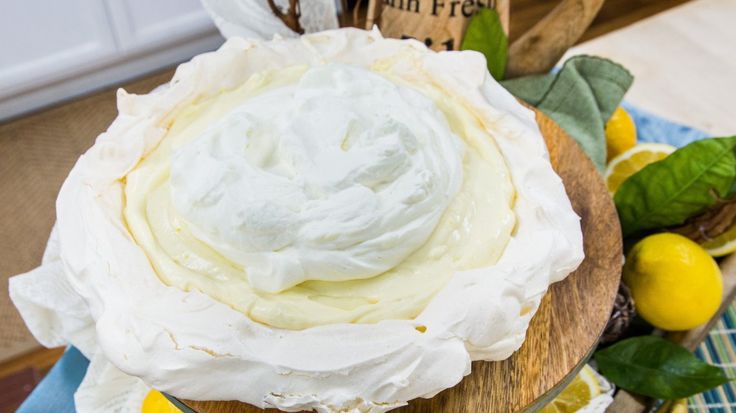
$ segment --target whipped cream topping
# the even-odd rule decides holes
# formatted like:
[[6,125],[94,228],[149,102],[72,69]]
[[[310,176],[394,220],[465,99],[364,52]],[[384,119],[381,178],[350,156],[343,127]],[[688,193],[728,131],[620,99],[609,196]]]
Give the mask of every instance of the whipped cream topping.
[[171,187],[174,207],[188,223],[193,234],[220,253],[244,268],[250,284],[259,291],[278,292],[308,280],[341,281],[372,277],[391,269],[426,242],[462,181],[462,141],[451,132],[443,115],[429,98],[410,88],[397,85],[365,69],[343,65],[332,64],[308,69],[296,83],[259,94],[237,108],[206,130],[196,141],[178,149],[171,160]]
[[[383,39],[379,33],[346,28],[287,40],[255,41],[232,38],[217,52],[202,55],[179,67],[168,87],[140,97],[120,91],[118,97],[119,117],[77,163],[62,187],[57,203],[58,248],[39,270],[13,279],[10,292],[23,315],[38,311],[55,314],[49,322],[28,325],[47,344],[64,340],[83,346],[88,355],[103,356],[124,373],[141,378],[149,385],[182,398],[206,400],[239,400],[261,407],[274,407],[288,411],[302,410],[380,412],[397,407],[416,397],[430,397],[458,383],[470,370],[472,360],[500,360],[508,357],[522,345],[527,327],[549,285],[573,271],[583,259],[582,233],[560,179],[554,172],[532,112],[524,108],[489,76],[483,56],[473,52],[432,53],[420,41]],[[332,62],[379,70],[396,83],[427,84],[462,102],[481,128],[492,137],[506,163],[515,191],[513,206],[516,223],[510,239],[494,264],[456,271],[413,319],[387,319],[369,324],[332,323],[296,331],[264,325],[193,287],[188,291],[164,285],[124,216],[126,186],[137,167],[156,151],[180,116],[185,116],[188,107],[244,85],[258,72],[300,65],[319,66]],[[35,302],[32,292],[35,285],[55,285],[66,298],[55,303]]]
[[[240,87],[197,102],[182,109],[174,119],[158,146],[126,175],[124,216],[128,227],[136,242],[146,254],[162,281],[186,291],[198,290],[269,326],[292,329],[298,329],[337,323],[372,323],[388,319],[412,319],[418,315],[456,272],[493,265],[504,251],[515,222],[513,207],[514,192],[504,160],[493,140],[462,101],[425,82],[393,80],[432,100],[454,134],[463,139],[462,182],[427,241],[397,265],[374,277],[339,282],[309,281],[276,293],[256,289],[249,281],[243,266],[225,257],[211,245],[196,236],[191,224],[173,205],[172,158],[182,151],[195,147],[211,128],[224,122],[230,114],[238,112],[245,102],[258,101],[279,91],[294,89],[308,74],[318,70],[346,70],[332,65],[309,68],[302,65],[256,73]],[[373,71],[349,69],[368,77],[381,76],[385,83],[392,75],[376,66]],[[214,169],[211,162],[206,162],[203,175]],[[282,107],[294,94],[281,99]],[[414,206],[399,204],[397,208]],[[375,109],[365,108],[368,114]]]

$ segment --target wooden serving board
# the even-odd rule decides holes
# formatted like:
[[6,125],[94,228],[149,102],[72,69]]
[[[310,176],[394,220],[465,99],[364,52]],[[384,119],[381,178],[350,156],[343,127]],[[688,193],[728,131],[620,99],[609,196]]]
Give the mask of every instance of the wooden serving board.
[[[599,173],[578,145],[557,124],[537,111],[537,120],[550,152],[553,166],[563,180],[574,209],[581,216],[586,258],[578,269],[564,280],[551,286],[529,327],[526,340],[520,350],[507,360],[496,362],[474,362],[471,374],[455,387],[444,391],[430,399],[417,399],[395,412],[495,412],[493,413],[531,411],[543,405],[558,393],[584,363],[596,344],[609,317],[620,279],[623,261],[621,233],[615,208]],[[182,401],[186,405],[198,413],[255,413],[263,410],[243,403],[231,401]]]

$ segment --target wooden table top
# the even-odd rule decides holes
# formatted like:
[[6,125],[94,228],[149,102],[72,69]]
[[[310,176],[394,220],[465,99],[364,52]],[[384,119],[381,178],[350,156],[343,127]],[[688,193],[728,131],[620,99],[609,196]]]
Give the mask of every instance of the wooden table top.
[[[587,359],[607,322],[618,287],[622,262],[622,241],[615,208],[599,173],[577,144],[549,118],[537,112],[537,119],[550,151],[553,166],[562,178],[574,209],[581,217],[586,258],[578,269],[561,282],[554,284],[544,298],[539,310],[532,320],[523,347],[509,359],[497,362],[474,362],[471,374],[455,387],[444,391],[431,399],[416,399],[396,412],[515,412],[535,409],[554,397]],[[243,403],[228,401],[212,402],[184,401],[193,410],[200,413],[255,413],[263,410]]]
[[626,100],[637,107],[674,121],[703,130],[714,136],[729,136],[736,133],[736,118],[733,114],[733,97],[736,90],[736,26],[733,22],[736,11],[736,0],[697,0],[667,11],[633,25],[597,38],[569,50],[566,57],[581,54],[592,54],[609,58],[623,65],[634,75],[635,81],[626,96]]

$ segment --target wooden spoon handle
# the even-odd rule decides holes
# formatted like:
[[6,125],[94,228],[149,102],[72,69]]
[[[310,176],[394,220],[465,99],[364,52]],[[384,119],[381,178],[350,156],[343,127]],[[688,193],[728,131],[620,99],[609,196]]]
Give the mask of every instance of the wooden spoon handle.
[[577,41],[592,22],[605,0],[564,0],[547,15],[519,38],[510,45],[509,50],[506,78],[512,78],[532,74],[544,73],[550,70],[573,44]]

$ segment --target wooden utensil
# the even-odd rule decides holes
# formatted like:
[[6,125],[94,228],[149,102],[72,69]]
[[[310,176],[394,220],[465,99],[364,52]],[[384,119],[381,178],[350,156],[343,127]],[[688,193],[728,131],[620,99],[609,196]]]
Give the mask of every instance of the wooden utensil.
[[[370,0],[365,19],[365,28],[369,29],[376,23],[388,37],[412,37],[424,42],[430,47],[436,50],[458,50],[469,21],[473,13],[480,7],[491,7],[497,10],[504,28],[509,32],[509,19],[514,20],[509,14],[511,0]],[[604,0],[562,0],[557,6],[509,46],[506,78],[513,78],[531,74],[545,73],[554,67],[566,51],[582,36],[602,7]]]

